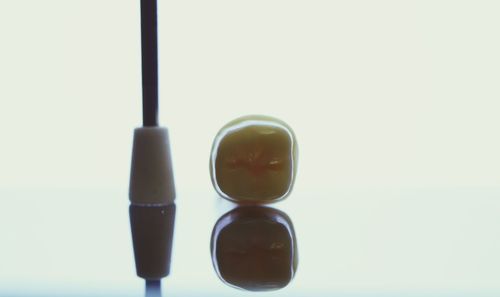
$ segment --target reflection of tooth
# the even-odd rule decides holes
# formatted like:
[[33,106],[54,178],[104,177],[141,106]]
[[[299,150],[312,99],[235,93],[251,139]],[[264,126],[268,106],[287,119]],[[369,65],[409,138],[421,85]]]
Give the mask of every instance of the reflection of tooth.
[[285,246],[285,244],[281,242],[275,242],[273,243],[272,243],[269,249],[273,250],[274,249],[283,249]]
[[259,206],[246,206],[236,208],[223,216],[219,219],[213,229],[211,243],[211,250],[213,265],[219,277],[230,286],[252,291],[263,291],[276,290],[287,286],[293,278],[296,272],[298,264],[297,241],[292,222],[286,214],[275,209]]
[[212,148],[210,165],[212,182],[218,193],[224,198],[241,202],[272,202],[285,198],[291,191],[295,178],[297,163],[297,146],[294,134],[290,127],[285,123],[275,118],[264,116],[246,116],[232,121],[223,127],[216,137]]

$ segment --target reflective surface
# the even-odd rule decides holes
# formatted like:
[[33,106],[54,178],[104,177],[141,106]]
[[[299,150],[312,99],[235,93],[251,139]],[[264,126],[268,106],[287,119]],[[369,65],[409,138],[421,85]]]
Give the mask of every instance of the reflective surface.
[[[500,190],[472,189],[371,189],[367,190],[355,189],[332,190],[326,193],[306,191],[298,187],[290,198],[272,207],[286,213],[293,222],[300,254],[299,265],[293,280],[284,289],[263,293],[269,297],[280,296],[378,296],[468,296],[472,297],[497,296],[500,292],[500,215]],[[136,273],[126,191],[86,190],[53,190],[17,191],[0,191],[4,203],[0,209],[0,296],[145,296],[145,283]],[[214,269],[210,247],[214,226],[220,217],[232,210],[236,206],[213,194],[183,190],[178,197],[170,273],[161,283],[162,296],[229,296],[256,296],[256,293],[235,289],[222,282]]]
[[280,289],[288,285],[294,276],[297,268],[298,257],[297,242],[292,222],[284,212],[271,208],[259,206],[249,206],[247,207],[238,207],[222,216],[215,225],[212,233],[211,250],[213,265],[219,277],[228,285],[251,291],[266,291]]

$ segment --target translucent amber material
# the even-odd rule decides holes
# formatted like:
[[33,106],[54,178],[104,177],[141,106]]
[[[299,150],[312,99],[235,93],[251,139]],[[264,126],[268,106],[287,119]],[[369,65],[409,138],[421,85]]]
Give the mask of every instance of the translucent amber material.
[[261,203],[273,202],[284,198],[291,192],[295,179],[297,164],[297,143],[292,129],[283,121],[267,116],[246,116],[232,121],[223,127],[216,136],[212,149],[210,166],[212,182],[217,192],[224,198],[238,202]]
[[297,268],[298,259],[295,234],[292,223],[288,216],[284,213],[275,209],[259,206],[238,207],[219,219],[214,228],[212,235],[211,250],[213,265],[218,275],[226,284],[238,288],[253,291],[266,291],[279,289],[287,286],[294,276]]

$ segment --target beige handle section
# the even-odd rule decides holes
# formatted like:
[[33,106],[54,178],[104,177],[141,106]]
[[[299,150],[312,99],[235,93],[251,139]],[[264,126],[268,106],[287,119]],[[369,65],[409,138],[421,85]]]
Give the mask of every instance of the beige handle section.
[[141,205],[165,205],[173,203],[175,199],[175,190],[168,132],[167,128],[163,127],[142,127],[135,129],[134,135],[129,194],[129,198],[132,204]]

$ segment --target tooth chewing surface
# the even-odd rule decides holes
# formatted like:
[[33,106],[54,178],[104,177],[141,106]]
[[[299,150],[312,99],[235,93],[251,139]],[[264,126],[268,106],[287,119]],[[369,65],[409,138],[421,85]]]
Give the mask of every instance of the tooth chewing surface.
[[282,121],[268,116],[246,116],[232,121],[222,128],[216,136],[212,149],[210,166],[211,170],[212,183],[219,194],[226,199],[243,202],[273,202],[285,198],[291,191],[295,178],[297,162],[297,146],[294,134],[290,127]]

